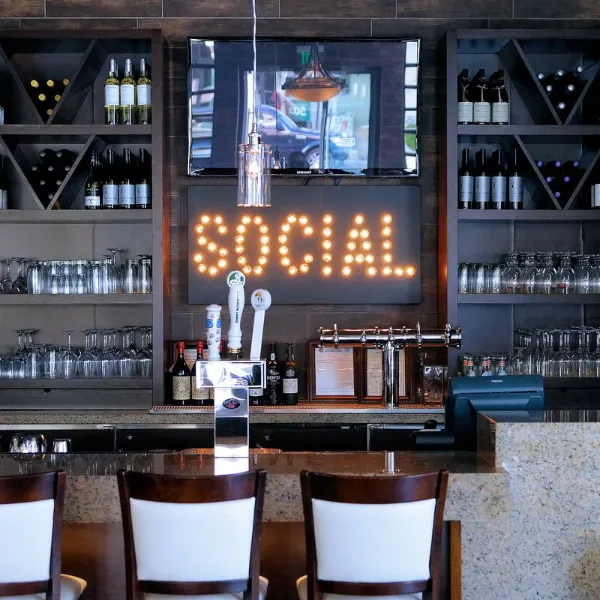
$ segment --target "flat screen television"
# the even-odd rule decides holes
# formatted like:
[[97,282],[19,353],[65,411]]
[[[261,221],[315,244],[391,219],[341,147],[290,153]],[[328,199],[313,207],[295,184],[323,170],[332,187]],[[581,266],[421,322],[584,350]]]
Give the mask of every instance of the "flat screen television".
[[355,176],[414,177],[419,176],[418,113],[420,86],[420,44],[418,39],[376,40],[359,40],[259,39],[257,45],[256,94],[253,99],[253,55],[251,39],[190,39],[188,43],[188,174],[194,176],[234,175],[237,171],[238,144],[247,141],[254,115],[263,141],[271,146],[273,174],[310,176],[314,175]]

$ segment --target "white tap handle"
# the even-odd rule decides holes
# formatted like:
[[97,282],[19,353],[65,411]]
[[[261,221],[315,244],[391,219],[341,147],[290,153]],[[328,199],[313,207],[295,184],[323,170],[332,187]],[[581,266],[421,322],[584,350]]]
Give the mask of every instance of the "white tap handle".
[[228,303],[230,318],[230,327],[228,333],[228,339],[227,346],[229,351],[234,354],[240,354],[242,345],[242,336],[241,323],[245,300],[244,286],[245,282],[245,275],[239,271],[233,271],[228,275],[227,282],[230,288],[229,292]]
[[221,328],[222,330],[221,313],[222,307],[216,304],[212,304],[206,307],[207,314],[206,319],[207,332],[206,336],[208,348],[208,360],[220,360],[219,348],[221,340]]
[[260,360],[264,327],[265,313],[270,306],[272,300],[271,295],[266,289],[258,289],[253,292],[251,296],[251,304],[255,311],[250,356],[250,360]]

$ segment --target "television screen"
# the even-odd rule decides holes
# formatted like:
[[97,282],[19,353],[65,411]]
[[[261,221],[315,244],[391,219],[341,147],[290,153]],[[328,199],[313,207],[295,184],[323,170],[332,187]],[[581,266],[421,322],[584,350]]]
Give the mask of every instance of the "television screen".
[[250,129],[255,120],[263,142],[270,145],[273,174],[312,175],[419,176],[418,134],[419,68],[419,40],[257,40],[257,73],[254,77],[252,40],[224,40],[188,39],[188,93],[189,150],[188,171],[190,175],[234,175],[237,168],[238,144],[247,142]]

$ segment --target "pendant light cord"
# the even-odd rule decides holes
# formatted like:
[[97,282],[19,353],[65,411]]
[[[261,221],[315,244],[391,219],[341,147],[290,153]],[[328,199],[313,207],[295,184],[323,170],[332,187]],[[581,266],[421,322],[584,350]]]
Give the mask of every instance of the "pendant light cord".
[[257,75],[257,51],[256,47],[257,27],[256,0],[252,0],[253,12],[253,92],[254,114],[254,121],[257,126],[258,124],[258,107],[256,99],[257,91],[257,85],[256,81]]

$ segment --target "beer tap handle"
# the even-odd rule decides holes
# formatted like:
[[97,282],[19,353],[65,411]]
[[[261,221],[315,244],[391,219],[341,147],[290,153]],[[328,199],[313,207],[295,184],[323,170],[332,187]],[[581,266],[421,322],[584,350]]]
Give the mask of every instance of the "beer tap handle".
[[260,360],[264,327],[265,313],[270,306],[272,301],[271,295],[266,289],[258,289],[253,292],[251,296],[251,304],[255,311],[250,356],[250,360]]
[[444,336],[445,344],[448,347],[450,345],[451,335],[451,329],[452,329],[450,324],[446,324],[445,328],[445,332]]
[[335,348],[338,348],[339,342],[339,335],[338,331],[337,324],[334,324],[333,333],[333,341]]
[[420,348],[422,344],[423,338],[421,331],[420,322],[417,321],[416,328],[416,337],[417,347],[419,347]]
[[236,356],[241,353],[242,345],[242,336],[241,323],[245,300],[244,286],[245,284],[245,275],[239,271],[231,271],[227,277],[227,281],[229,288],[228,305],[230,317],[230,327],[228,333],[228,339],[227,346],[230,355]]
[[365,346],[367,338],[366,334],[366,330],[363,328],[360,339],[362,346]]

